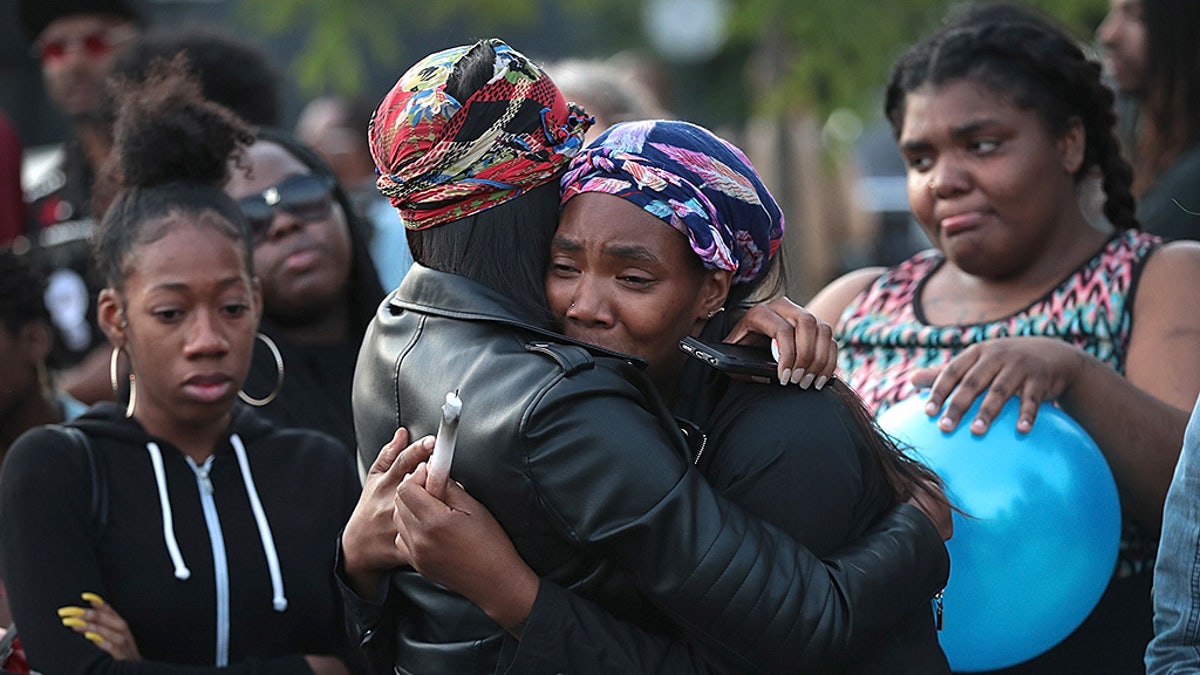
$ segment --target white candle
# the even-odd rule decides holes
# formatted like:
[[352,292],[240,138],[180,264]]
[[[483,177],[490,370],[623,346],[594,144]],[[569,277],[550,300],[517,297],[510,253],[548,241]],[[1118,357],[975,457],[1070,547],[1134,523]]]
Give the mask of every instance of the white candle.
[[456,391],[447,393],[435,442],[435,447],[428,465],[427,491],[436,498],[444,500],[455,448],[458,426],[463,404]]

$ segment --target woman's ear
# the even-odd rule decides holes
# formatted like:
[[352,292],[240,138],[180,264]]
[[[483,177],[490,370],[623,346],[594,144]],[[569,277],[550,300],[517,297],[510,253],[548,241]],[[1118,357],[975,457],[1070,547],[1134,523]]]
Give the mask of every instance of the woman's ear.
[[1057,140],[1058,148],[1063,168],[1065,172],[1073,176],[1077,174],[1083,163],[1086,151],[1086,132],[1082,120],[1074,116],[1069,122],[1068,130]]
[[97,301],[97,319],[100,327],[113,345],[117,347],[125,346],[127,323],[125,313],[116,290],[111,288],[106,288],[100,291]]
[[704,280],[700,290],[698,308],[701,313],[698,319],[707,320],[724,307],[732,282],[732,273],[727,270],[705,270]]

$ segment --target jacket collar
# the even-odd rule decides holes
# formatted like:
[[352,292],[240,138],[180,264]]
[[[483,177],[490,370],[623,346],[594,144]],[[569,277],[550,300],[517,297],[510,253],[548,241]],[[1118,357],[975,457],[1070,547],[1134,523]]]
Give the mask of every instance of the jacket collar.
[[622,359],[641,369],[645,368],[646,362],[638,357],[610,350],[571,338],[533,323],[523,307],[507,296],[464,276],[436,270],[414,263],[398,288],[387,297],[386,302],[391,306],[430,315],[459,320],[492,323],[515,328],[558,343],[578,346],[595,355]]

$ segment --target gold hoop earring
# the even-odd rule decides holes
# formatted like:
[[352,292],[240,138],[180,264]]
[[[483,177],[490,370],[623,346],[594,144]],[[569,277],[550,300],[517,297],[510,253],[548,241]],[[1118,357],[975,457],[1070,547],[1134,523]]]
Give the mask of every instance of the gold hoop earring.
[[[120,394],[119,388],[118,371],[118,367],[119,355],[122,349],[121,347],[114,347],[110,359],[110,381],[114,394],[114,399],[118,399]],[[136,404],[136,377],[132,371],[128,375],[129,383],[129,398],[125,412],[125,417],[132,417]]]
[[285,372],[283,360],[281,353],[273,340],[265,334],[258,332],[255,337],[265,343],[273,355],[277,369],[278,376],[276,385],[269,395],[260,399],[256,399],[247,394],[244,390],[239,390],[238,395],[241,400],[250,405],[256,407],[262,407],[272,402],[277,396],[281,390],[283,384]]

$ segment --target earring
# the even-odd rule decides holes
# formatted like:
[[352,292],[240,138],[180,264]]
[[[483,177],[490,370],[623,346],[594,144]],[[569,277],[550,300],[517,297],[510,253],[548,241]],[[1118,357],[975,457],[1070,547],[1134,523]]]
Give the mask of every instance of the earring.
[[[122,348],[115,345],[110,357],[110,381],[114,394],[114,399],[119,398],[118,364],[119,356]],[[132,417],[136,403],[136,377],[132,371],[128,375],[129,383],[129,398],[125,413],[125,417]]]
[[711,320],[713,317],[722,312],[726,309],[722,306],[714,310],[709,311],[706,316],[707,319]]
[[275,342],[264,333],[258,332],[255,337],[264,342],[271,352],[274,358],[277,369],[278,376],[276,385],[269,395],[260,399],[256,399],[247,394],[244,390],[239,390],[238,395],[240,399],[251,406],[260,407],[267,405],[274,400],[279,393],[283,385],[285,370],[282,356]]

